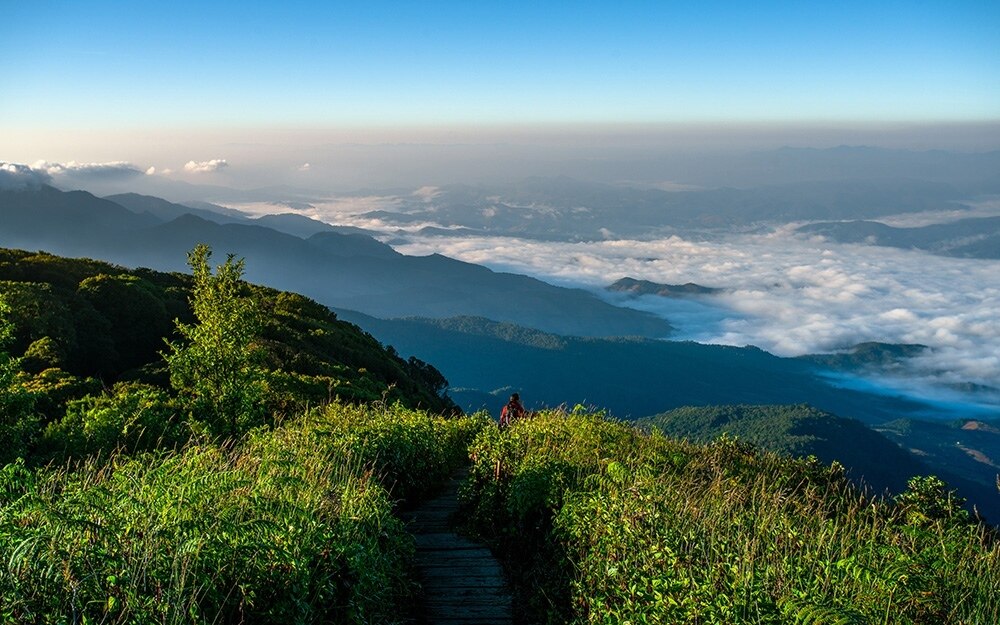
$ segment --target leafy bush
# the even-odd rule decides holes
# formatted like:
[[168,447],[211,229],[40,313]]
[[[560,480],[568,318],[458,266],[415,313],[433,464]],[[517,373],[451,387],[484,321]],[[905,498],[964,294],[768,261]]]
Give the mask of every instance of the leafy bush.
[[0,294],[0,465],[10,462],[24,455],[38,427],[38,420],[34,411],[35,397],[23,384],[19,377],[20,359],[12,358],[6,350],[13,333],[13,326],[7,321],[10,310],[4,297]]
[[[584,414],[545,413],[503,431],[483,431],[471,447],[475,462],[467,494],[474,507],[474,526],[498,545],[519,572],[526,572],[536,620],[585,623],[1000,623],[1000,544],[990,530],[962,519],[959,504],[944,508],[955,515],[928,513],[913,516],[914,497],[904,497],[899,504],[866,497],[845,479],[841,466],[823,466],[813,459],[790,459],[725,438],[708,445],[695,445],[657,435],[646,436],[627,426]],[[918,496],[920,510],[941,511],[941,493],[935,481]]]
[[51,423],[45,430],[36,453],[41,457],[63,459],[74,457],[80,458],[96,454],[107,456],[114,451],[136,452],[175,448],[186,442],[192,433],[184,420],[184,409],[177,400],[161,389],[136,383],[117,384],[108,394],[91,395],[69,402],[65,416],[61,420]]

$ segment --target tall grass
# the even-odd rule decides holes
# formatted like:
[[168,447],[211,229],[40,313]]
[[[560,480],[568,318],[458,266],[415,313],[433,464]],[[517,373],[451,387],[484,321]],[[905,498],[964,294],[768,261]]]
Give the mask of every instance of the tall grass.
[[440,419],[396,406],[350,407],[336,404],[269,431],[258,431],[237,444],[190,443],[182,451],[86,460],[76,465],[31,472],[18,462],[0,471],[0,621],[18,623],[390,623],[401,619],[413,587],[408,573],[413,546],[400,521],[392,515],[394,502],[401,496],[413,496],[464,459],[466,446],[483,422],[476,419]]
[[582,623],[861,623],[1000,624],[1000,544],[990,529],[971,523],[956,506],[928,506],[922,510],[868,497],[846,481],[841,468],[770,454],[728,439],[701,446],[643,433],[595,415],[546,413],[501,432],[484,430],[471,447],[475,462],[466,495],[474,507],[474,525],[502,549],[525,584],[537,620]]

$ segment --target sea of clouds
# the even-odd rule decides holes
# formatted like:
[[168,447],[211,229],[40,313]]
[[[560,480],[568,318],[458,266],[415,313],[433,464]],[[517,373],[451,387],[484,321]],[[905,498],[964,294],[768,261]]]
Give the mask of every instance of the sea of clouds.
[[[587,288],[614,303],[660,314],[677,328],[675,339],[731,345],[754,345],[780,356],[837,352],[868,341],[927,345],[930,349],[897,368],[871,373],[863,379],[839,378],[836,382],[936,401],[1000,406],[1000,261],[943,257],[919,251],[832,242],[795,233],[796,223],[763,233],[718,235],[708,239],[678,236],[651,240],[615,239],[581,243],[544,241],[504,236],[421,236],[418,229],[428,226],[448,227],[431,223],[407,224],[403,227],[363,213],[377,209],[399,209],[399,197],[350,197],[299,212],[324,221],[379,231],[402,253],[416,255],[438,253],[503,271],[526,274],[560,285]],[[694,283],[724,289],[721,294],[679,299],[648,295],[636,298],[608,292],[604,287],[625,276],[670,284]],[[952,214],[916,214],[881,220],[901,226],[914,226],[972,216],[1000,214],[1000,203],[992,200]],[[273,212],[275,207],[246,206],[252,213]]]
[[794,235],[789,227],[766,234],[731,235],[708,241],[691,241],[677,236],[653,241],[619,240],[582,243],[543,242],[505,237],[409,237],[409,242],[395,246],[404,254],[440,253],[500,270],[529,274],[561,285],[580,286],[601,292],[605,286],[625,276],[670,284],[690,282],[726,290],[721,294],[688,299],[673,299],[650,295],[632,299],[619,295],[603,295],[616,302],[662,315],[679,328],[675,338],[734,345],[755,345],[780,356],[835,352],[869,341],[926,345],[932,349],[908,361],[903,370],[882,372],[877,383],[904,393],[942,400],[972,400],[1000,406],[1000,393],[972,386],[1000,388],[1000,261],[947,258],[921,252],[869,246],[835,244]]

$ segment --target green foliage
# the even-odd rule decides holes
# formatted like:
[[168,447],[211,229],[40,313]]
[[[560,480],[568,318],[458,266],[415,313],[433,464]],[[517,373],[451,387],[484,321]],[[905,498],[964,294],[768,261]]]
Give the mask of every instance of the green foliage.
[[[22,463],[0,468],[0,551],[5,557],[0,571],[0,622],[67,623],[393,623],[404,619],[414,587],[408,576],[414,544],[392,512],[392,501],[404,493],[418,493],[463,461],[469,440],[487,423],[483,418],[443,419],[397,406],[359,407],[335,404],[273,430],[256,430],[238,444],[194,443],[180,451],[85,462],[74,468],[27,471]],[[110,409],[109,399],[94,399],[92,412]],[[131,389],[133,393],[151,395],[150,389]]]
[[[129,270],[99,261],[60,258],[49,254],[0,249],[0,293],[10,306],[11,337],[6,350],[20,362],[19,387],[34,397],[34,411],[28,421],[18,420],[18,438],[33,442],[47,425],[64,419],[70,401],[97,394],[119,382],[140,382],[170,390],[170,372],[160,354],[165,338],[181,348],[190,346],[184,336],[173,335],[174,319],[187,329],[201,325],[192,310],[194,276],[161,273],[143,269]],[[305,297],[241,283],[236,276],[235,300],[242,305],[248,305],[254,324],[235,322],[244,334],[256,323],[255,336],[243,354],[251,358],[249,396],[262,391],[269,401],[254,403],[249,411],[238,413],[237,431],[338,399],[355,403],[385,400],[445,413],[454,411],[455,405],[442,392],[447,383],[436,369],[419,361],[405,362],[355,326],[338,320],[330,310]],[[192,392],[195,386],[218,386],[223,373],[212,367],[210,349],[202,352],[201,364],[209,376],[195,376],[194,360],[187,361],[187,412],[212,424],[213,431],[230,434],[232,423],[221,423],[216,410],[228,402]],[[51,439],[45,439],[37,459],[28,445],[29,465],[52,457]],[[111,447],[133,449],[136,442],[126,436]],[[201,267],[203,282],[221,280],[208,274],[207,257]],[[208,315],[220,320],[226,311],[209,307]],[[61,446],[55,455],[84,455]],[[238,269],[232,260],[227,271]],[[106,451],[110,442],[96,446]]]
[[167,336],[171,329],[171,318],[168,314],[166,302],[151,282],[137,276],[126,274],[110,275],[102,273],[85,279],[78,284],[77,293],[108,321],[113,329],[114,346],[118,360],[117,364],[120,369],[127,370],[147,364],[148,354],[155,352],[162,344],[162,337]]
[[20,365],[19,359],[11,357],[6,348],[13,334],[13,326],[8,320],[10,309],[2,295],[0,295],[0,466],[25,455],[30,442],[37,429],[37,418],[34,412],[34,395],[24,387],[19,375]]
[[88,396],[69,402],[64,418],[50,424],[44,431],[36,453],[39,457],[60,459],[98,455],[106,457],[118,450],[132,453],[177,447],[190,439],[191,429],[183,421],[184,409],[177,400],[161,389],[137,383],[120,383],[108,393]]
[[915,476],[909,481],[907,490],[897,496],[895,502],[905,515],[910,524],[924,526],[929,526],[937,523],[958,524],[966,524],[971,522],[969,513],[961,507],[966,502],[953,491],[949,490],[947,484],[935,476]]
[[[904,495],[898,505],[865,496],[847,481],[839,466],[824,467],[815,460],[783,457],[728,438],[703,446],[653,435],[585,414],[546,413],[502,431],[483,431],[471,447],[475,462],[467,490],[475,527],[498,546],[518,573],[529,572],[526,588],[533,601],[535,621],[587,623],[922,623],[1000,623],[1000,544],[992,531],[964,519],[959,505],[935,479],[919,480],[913,496]],[[910,505],[923,511],[915,518]]]
[[905,450],[857,420],[839,417],[806,404],[790,405],[737,405],[684,407],[641,420],[640,424],[657,429],[667,435],[702,443],[710,442],[725,434],[778,453],[801,457],[814,456],[825,462],[839,462],[847,468],[852,478],[862,479],[877,491],[889,490],[896,493],[902,490],[912,475],[926,472],[926,468]]
[[257,303],[249,294],[242,279],[244,260],[235,261],[232,254],[213,274],[208,262],[212,251],[205,245],[199,245],[190,254],[188,260],[193,272],[194,282],[192,289],[191,304],[197,322],[193,324],[177,323],[177,330],[184,340],[167,343],[170,350],[165,356],[170,372],[171,385],[178,391],[191,398],[197,417],[207,422],[215,433],[235,436],[240,432],[263,423],[266,415],[268,391],[263,374],[263,352],[256,342],[261,331],[262,319]]

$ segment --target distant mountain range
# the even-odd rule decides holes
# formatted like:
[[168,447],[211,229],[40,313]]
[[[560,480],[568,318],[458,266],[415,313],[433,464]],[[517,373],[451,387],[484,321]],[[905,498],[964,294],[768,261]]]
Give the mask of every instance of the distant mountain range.
[[[682,191],[668,191],[652,188],[584,182],[567,177],[545,178],[537,177],[506,185],[454,185],[443,187],[429,200],[414,198],[402,199],[398,209],[372,211],[363,216],[400,226],[429,223],[460,231],[462,237],[470,234],[515,236],[545,240],[603,240],[609,236],[646,237],[680,231],[746,228],[765,223],[851,218],[862,219],[894,214],[956,208],[955,201],[965,197],[962,191],[948,184],[907,179],[871,179],[801,182],[743,189],[729,188]],[[425,234],[448,235],[450,230],[423,230]]]
[[404,256],[367,235],[342,233],[301,216],[276,216],[262,221],[200,208],[193,209],[156,198],[128,195],[103,200],[83,191],[65,192],[44,185],[18,190],[0,189],[0,246],[40,250],[70,256],[88,256],[129,266],[141,266],[162,270],[185,270],[186,253],[199,243],[207,243],[219,254],[231,253],[247,258],[246,277],[253,282],[302,293],[328,306],[355,309],[381,317],[479,315],[559,333],[590,336],[617,335],[667,336],[671,330],[669,323],[647,313],[615,307],[582,290],[557,287],[526,276],[494,272],[486,268],[437,255],[422,257]]
[[829,370],[852,373],[873,369],[884,372],[908,358],[918,356],[928,350],[928,346],[917,344],[892,344],[876,342],[867,342],[858,344],[847,350],[825,354],[810,354],[797,357],[801,362],[808,362]]
[[909,249],[917,249],[948,256],[989,259],[1000,259],[1000,217],[963,218],[953,222],[908,228],[894,227],[875,221],[859,221],[825,222],[810,224],[798,228],[798,232],[822,236],[841,243],[857,243]]
[[605,408],[621,418],[639,418],[681,406],[723,404],[785,404],[808,403],[828,411],[874,424],[924,412],[928,406],[904,399],[834,388],[820,375],[823,369],[816,362],[805,359],[779,358],[754,347],[738,347],[633,338],[586,338],[561,336],[477,317],[461,317],[445,319],[376,319],[353,311],[337,309],[340,317],[360,325],[404,355],[415,355],[436,365],[450,381],[454,400],[466,410],[488,409],[496,413],[511,390],[522,391],[525,401],[536,406],[580,403]]

